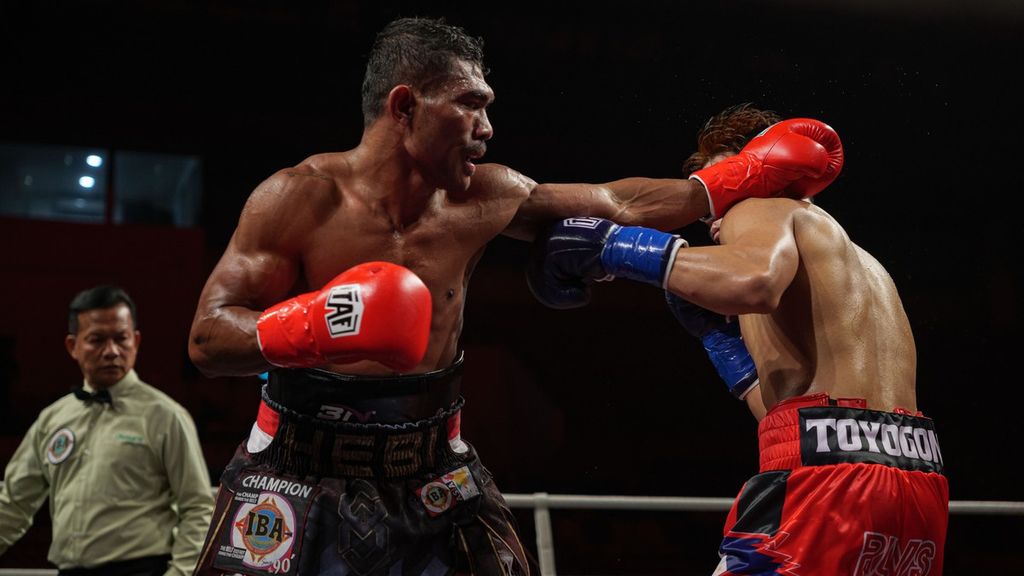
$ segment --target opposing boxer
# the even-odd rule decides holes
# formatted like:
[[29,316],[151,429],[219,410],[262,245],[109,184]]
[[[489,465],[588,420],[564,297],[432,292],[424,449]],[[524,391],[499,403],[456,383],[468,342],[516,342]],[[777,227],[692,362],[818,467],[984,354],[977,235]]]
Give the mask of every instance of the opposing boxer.
[[[191,333],[190,358],[207,375],[247,375],[270,371],[256,425],[223,474],[216,511],[198,573],[362,574],[528,574],[530,569],[511,516],[491,477],[459,432],[462,316],[469,279],[488,241],[500,233],[529,241],[540,224],[575,214],[615,218],[622,223],[667,228],[682,226],[745,197],[777,195],[796,179],[790,173],[817,162],[796,152],[780,164],[761,151],[726,167],[706,171],[707,180],[630,178],[603,184],[541,185],[507,166],[478,164],[494,131],[486,111],[494,96],[484,79],[481,42],[440,21],[411,18],[391,22],[375,39],[363,85],[364,134],[356,149],[318,155],[270,177],[251,194],[227,249],[202,291]],[[387,307],[371,301],[363,266],[369,262],[392,263],[403,287]],[[406,304],[411,311],[378,317],[379,309]],[[334,278],[355,267],[357,277]],[[395,278],[374,280],[392,286]]]
[[[941,575],[948,514],[948,488],[935,425],[918,410],[916,395],[916,350],[909,322],[892,279],[876,259],[852,242],[840,224],[826,212],[808,202],[786,198],[744,200],[731,206],[720,223],[717,246],[689,247],[679,238],[652,229],[623,227],[601,219],[565,220],[539,241],[530,283],[535,294],[552,307],[585,304],[587,280],[617,275],[661,286],[688,303],[675,311],[700,332],[700,307],[722,315],[738,315],[743,339],[756,366],[766,416],[759,422],[760,472],[745,484],[728,516],[717,574],[879,574],[899,565],[903,573]],[[713,118],[701,132],[697,157],[704,167],[693,174],[699,178],[705,169],[734,161],[732,135],[751,133],[743,128],[762,112],[742,105]],[[819,137],[828,171],[796,183],[809,196],[834,179],[842,165],[842,149],[837,136]],[[777,123],[746,145],[761,145],[765,136],[785,132],[832,132],[825,124],[798,119]]]

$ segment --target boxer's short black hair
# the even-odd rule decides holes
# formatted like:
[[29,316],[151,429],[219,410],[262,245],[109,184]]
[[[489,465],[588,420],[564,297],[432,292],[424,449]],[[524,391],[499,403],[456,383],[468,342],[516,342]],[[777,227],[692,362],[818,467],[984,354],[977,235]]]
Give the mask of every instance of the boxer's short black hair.
[[475,65],[485,72],[483,64],[483,39],[469,36],[461,27],[447,24],[444,19],[414,18],[401,18],[391,22],[377,34],[370,53],[362,86],[362,110],[366,127],[380,116],[389,93],[396,85],[405,84],[428,91],[433,83],[446,79],[451,75],[457,62],[464,61]]

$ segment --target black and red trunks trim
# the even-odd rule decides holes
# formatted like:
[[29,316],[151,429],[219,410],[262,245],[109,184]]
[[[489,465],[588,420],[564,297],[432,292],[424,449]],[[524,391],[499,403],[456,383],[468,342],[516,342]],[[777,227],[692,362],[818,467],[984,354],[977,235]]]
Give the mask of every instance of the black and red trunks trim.
[[861,401],[835,401],[822,394],[782,402],[767,415],[760,425],[761,471],[792,469],[800,467],[848,463],[870,463],[886,465],[910,471],[943,473],[943,459],[934,423],[931,419],[901,411],[887,412],[865,409]]

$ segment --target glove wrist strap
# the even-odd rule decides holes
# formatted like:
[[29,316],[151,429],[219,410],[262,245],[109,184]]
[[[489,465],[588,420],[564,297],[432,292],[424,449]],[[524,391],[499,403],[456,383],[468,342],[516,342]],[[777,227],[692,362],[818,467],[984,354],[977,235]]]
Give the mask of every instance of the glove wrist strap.
[[677,236],[649,228],[639,227],[622,227],[609,237],[601,253],[601,262],[608,274],[648,283],[660,287],[664,285],[668,270],[680,245],[681,239]]

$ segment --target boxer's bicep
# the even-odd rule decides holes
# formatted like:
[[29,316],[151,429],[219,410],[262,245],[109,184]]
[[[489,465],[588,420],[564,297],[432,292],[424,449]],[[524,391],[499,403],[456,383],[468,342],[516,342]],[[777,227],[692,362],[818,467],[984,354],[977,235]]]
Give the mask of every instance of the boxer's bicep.
[[769,313],[777,307],[782,296],[795,277],[800,257],[795,241],[790,207],[783,206],[781,210],[767,204],[778,200],[757,200],[737,204],[724,220],[721,229],[722,246],[697,247],[680,250],[677,254],[669,280],[669,288],[675,293],[697,304],[723,314]]
[[247,309],[258,315],[263,309],[287,296],[296,281],[299,267],[295,259],[286,254],[269,249],[245,250],[230,245],[211,274],[200,300],[200,308],[211,310],[230,307]]
[[279,301],[289,294],[295,283],[300,269],[302,246],[313,231],[305,224],[299,222],[300,218],[286,196],[278,194],[262,194],[259,189],[248,201],[240,216],[239,223],[220,262],[214,272],[225,290],[231,293],[233,299],[227,304],[250,307],[255,310],[260,310]]
[[288,179],[275,175],[263,183],[250,195],[240,215],[238,224],[223,255],[210,276],[200,302],[212,307],[234,306],[248,308],[257,312],[287,296],[295,283],[300,267],[302,245],[312,232],[302,215],[302,195],[295,192]]
[[722,233],[723,244],[734,249],[757,274],[763,275],[770,301],[777,302],[794,279],[800,262],[800,255],[794,231],[793,213],[800,202],[786,199],[768,199],[738,204],[739,213],[723,220]]
[[532,240],[540,228],[557,220],[577,216],[596,216],[614,220],[613,216],[619,213],[619,209],[612,199],[610,190],[603,185],[591,184],[558,184],[546,183],[533,186],[528,196],[521,205],[504,234],[522,240]]
[[256,339],[256,321],[263,309],[287,296],[297,282],[300,266],[299,246],[302,240],[289,216],[288,196],[275,187],[272,177],[251,195],[240,217],[239,222],[226,250],[210,275],[201,294],[191,329],[189,352],[194,362],[206,373],[231,373],[258,369],[263,364]]

